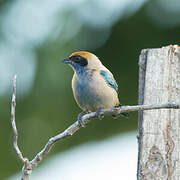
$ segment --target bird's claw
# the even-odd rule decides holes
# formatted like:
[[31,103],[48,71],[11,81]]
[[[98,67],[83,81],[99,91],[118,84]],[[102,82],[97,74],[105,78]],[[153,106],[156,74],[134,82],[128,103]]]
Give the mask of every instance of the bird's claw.
[[97,113],[97,116],[101,121],[104,117],[104,111],[103,113],[102,109],[97,109],[99,110],[95,113]]
[[85,125],[81,119],[78,119],[78,123],[79,127],[81,127],[85,128]]
[[85,125],[82,120],[82,116],[84,115],[84,112],[81,112],[78,116],[78,123],[79,127],[81,127],[85,128]]

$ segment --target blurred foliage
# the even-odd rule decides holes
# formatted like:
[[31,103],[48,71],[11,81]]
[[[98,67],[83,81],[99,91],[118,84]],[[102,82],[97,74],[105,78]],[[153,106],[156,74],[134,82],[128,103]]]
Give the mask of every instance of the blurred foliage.
[[[151,2],[150,0],[148,3],[131,16],[125,16],[116,21],[112,28],[90,26],[88,23],[80,24],[82,22],[74,16],[73,11],[66,11],[64,17],[64,27],[59,35],[53,36],[53,33],[49,34],[43,42],[35,48],[37,60],[37,69],[34,83],[29,95],[22,97],[17,97],[16,117],[17,125],[19,132],[19,144],[24,155],[31,159],[35,154],[41,150],[50,137],[55,135],[61,132],[75,121],[80,110],[75,103],[72,93],[71,86],[72,70],[67,66],[63,64],[59,61],[73,52],[79,50],[86,50],[94,53],[102,60],[104,65],[112,71],[119,85],[120,93],[120,99],[121,103],[130,105],[137,104],[138,94],[138,59],[141,49],[148,48],[160,47],[171,44],[175,44],[180,40],[179,31],[180,25],[165,28],[155,25],[146,10]],[[120,133],[137,129],[137,113],[132,113],[129,119],[120,118],[115,120],[110,117],[103,118],[103,121],[95,120],[72,137],[64,140],[56,145],[52,150],[51,154],[60,152],[84,142],[93,141],[98,141],[110,136]],[[20,170],[21,165],[15,154],[12,144],[12,132],[10,122],[10,95],[0,96],[0,142],[1,146],[0,153],[0,179],[6,179],[7,177]],[[80,29],[76,34],[70,38],[67,37],[67,30],[75,28],[76,24],[80,25]],[[1,13],[6,13],[3,8],[8,9],[11,5],[10,1],[0,1],[0,6]],[[75,23],[72,25],[67,23],[70,21]],[[53,31],[58,31],[58,26]],[[66,43],[62,40],[66,38]],[[19,86],[16,90],[19,91]]]

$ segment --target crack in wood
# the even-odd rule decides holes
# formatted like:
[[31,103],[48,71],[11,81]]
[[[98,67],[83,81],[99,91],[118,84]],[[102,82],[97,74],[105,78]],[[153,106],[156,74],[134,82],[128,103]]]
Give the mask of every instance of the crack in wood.
[[165,156],[167,167],[167,171],[168,175],[167,180],[171,180],[172,178],[172,176],[174,171],[175,165],[176,164],[172,163],[172,154],[174,150],[175,146],[175,144],[172,137],[171,136],[171,124],[170,119],[167,125],[164,133],[165,143],[165,150],[166,152]]

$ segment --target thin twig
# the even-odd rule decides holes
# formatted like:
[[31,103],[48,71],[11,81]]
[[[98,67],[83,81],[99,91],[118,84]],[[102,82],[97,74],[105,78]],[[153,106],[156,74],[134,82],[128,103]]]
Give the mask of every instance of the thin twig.
[[[20,159],[26,168],[23,168],[22,173],[22,178],[20,179],[25,180],[29,180],[32,169],[30,165],[29,160],[27,158],[23,157],[23,155],[19,148],[17,141],[18,141],[18,133],[15,120],[15,115],[16,99],[16,74],[13,79],[13,86],[12,93],[11,110],[11,121],[13,132],[13,146],[19,159]],[[26,169],[28,169],[28,173],[27,171]]]
[[[23,163],[24,165],[22,169],[22,176],[21,180],[29,180],[32,169],[36,167],[48,154],[55,143],[67,137],[71,136],[81,128],[79,125],[78,121],[77,121],[70,126],[63,132],[49,139],[49,140],[42,150],[30,161],[26,158],[24,158],[17,144],[18,136],[15,120],[15,115],[16,95],[16,76],[14,76],[13,83],[12,106],[11,104],[11,119],[14,136],[13,143],[14,147],[19,158]],[[163,109],[167,109],[171,108],[176,109],[180,109],[180,105],[175,103],[165,103],[163,104],[153,104],[147,105],[127,106],[123,106],[116,108],[105,109],[101,110],[101,114],[105,115],[103,116],[118,114],[125,112],[129,112],[136,111],[144,110]],[[88,123],[94,118],[98,118],[99,114],[97,112],[93,112],[91,113],[85,114],[82,118],[83,125]]]
[[24,161],[25,163],[24,158],[19,148],[17,143],[18,139],[18,134],[15,121],[15,114],[16,98],[16,74],[13,79],[13,85],[12,96],[11,111],[11,120],[13,132],[13,146],[19,158],[24,164]]

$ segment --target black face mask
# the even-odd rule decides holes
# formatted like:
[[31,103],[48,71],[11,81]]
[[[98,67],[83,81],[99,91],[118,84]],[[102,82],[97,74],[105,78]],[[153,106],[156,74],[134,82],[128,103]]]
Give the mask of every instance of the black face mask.
[[69,59],[75,63],[79,64],[79,65],[84,67],[84,65],[85,67],[88,63],[87,59],[79,55],[74,55],[76,56],[71,56]]

